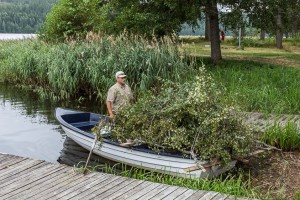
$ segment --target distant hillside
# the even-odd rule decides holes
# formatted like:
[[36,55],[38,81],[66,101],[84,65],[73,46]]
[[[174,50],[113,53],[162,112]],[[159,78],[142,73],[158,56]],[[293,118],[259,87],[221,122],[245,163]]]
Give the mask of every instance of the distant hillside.
[[34,33],[40,29],[41,24],[45,19],[46,15],[50,10],[52,6],[57,0],[0,0],[0,33]]

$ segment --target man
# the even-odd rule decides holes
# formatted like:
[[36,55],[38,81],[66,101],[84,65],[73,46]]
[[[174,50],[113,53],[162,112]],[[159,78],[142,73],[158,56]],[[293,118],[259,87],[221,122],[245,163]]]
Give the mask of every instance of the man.
[[224,41],[225,39],[225,34],[224,30],[221,30],[221,40]]
[[126,77],[127,77],[123,71],[118,71],[115,76],[116,78],[116,83],[109,89],[106,103],[109,114],[110,119],[114,120],[115,115],[123,108],[131,103],[133,99],[133,95],[131,91],[131,88],[125,83]]

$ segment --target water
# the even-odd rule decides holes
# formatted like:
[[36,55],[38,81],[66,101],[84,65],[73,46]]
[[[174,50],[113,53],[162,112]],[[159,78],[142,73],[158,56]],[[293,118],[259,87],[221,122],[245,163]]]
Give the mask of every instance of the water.
[[[83,149],[70,139],[68,139],[55,119],[54,116],[55,107],[58,106],[69,107],[74,108],[80,106],[75,104],[71,105],[59,103],[54,104],[48,101],[39,101],[37,96],[32,91],[28,90],[20,89],[16,87],[2,83],[0,83],[0,152],[15,155],[48,161],[54,163],[58,162],[73,165],[86,160],[89,152]],[[80,110],[97,110],[90,102],[88,107],[81,106]],[[100,157],[95,156],[92,160],[101,160]]]
[[18,40],[23,39],[34,38],[38,36],[35,34],[22,34],[6,33],[0,33],[0,40]]

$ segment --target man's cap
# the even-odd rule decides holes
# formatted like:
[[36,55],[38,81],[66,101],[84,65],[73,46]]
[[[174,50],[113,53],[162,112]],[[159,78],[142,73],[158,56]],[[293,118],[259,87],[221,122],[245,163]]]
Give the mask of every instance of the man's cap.
[[123,77],[127,77],[127,75],[124,75],[126,74],[122,71],[118,71],[117,73],[116,71],[116,76],[115,74],[116,78],[121,77],[122,78]]

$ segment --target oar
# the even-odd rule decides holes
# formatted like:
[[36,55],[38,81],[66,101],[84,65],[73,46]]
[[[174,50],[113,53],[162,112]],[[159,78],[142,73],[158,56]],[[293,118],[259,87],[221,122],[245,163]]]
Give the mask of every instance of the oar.
[[[88,158],[86,162],[86,164],[84,168],[83,174],[86,175],[87,173],[87,168],[90,158],[95,147],[98,139],[98,135],[96,132],[95,137],[95,138],[90,151],[89,154]],[[98,126],[98,130],[96,131],[99,131],[103,124],[103,121],[101,121]]]

